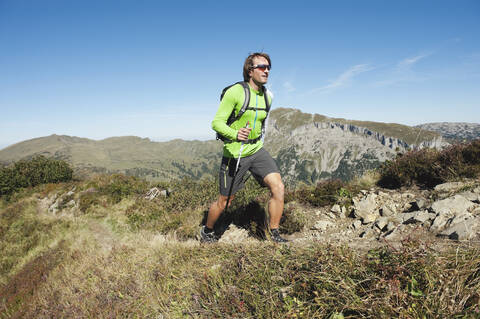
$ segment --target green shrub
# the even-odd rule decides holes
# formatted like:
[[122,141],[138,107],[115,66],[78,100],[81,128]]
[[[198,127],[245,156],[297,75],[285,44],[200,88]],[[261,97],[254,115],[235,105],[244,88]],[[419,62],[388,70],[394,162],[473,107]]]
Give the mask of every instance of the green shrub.
[[318,183],[315,188],[307,187],[301,189],[295,192],[294,196],[290,195],[288,197],[292,197],[304,203],[307,203],[313,206],[319,207],[336,204],[340,197],[344,197],[347,191],[346,189],[347,185],[340,180],[326,180]]
[[98,188],[99,193],[103,195],[107,195],[112,203],[119,203],[122,199],[131,195],[137,195],[144,194],[148,190],[149,184],[144,180],[132,176],[128,176],[120,174],[114,174],[107,177],[105,183]]
[[5,195],[10,195],[21,188],[32,187],[42,184],[64,182],[72,180],[73,171],[69,164],[64,161],[47,158],[43,156],[37,156],[30,160],[22,160],[15,163],[12,166],[0,168],[0,196]]
[[441,151],[430,149],[415,150],[399,156],[393,161],[386,161],[379,169],[381,176],[378,183],[380,186],[388,188],[398,188],[404,186],[410,186],[415,184],[425,188],[432,188],[438,184],[463,178],[471,178],[477,176],[480,172],[480,140],[476,140],[470,143],[453,145]]
[[85,192],[87,193],[82,193],[79,198],[79,209],[84,213],[86,213],[88,209],[92,206],[100,204],[100,201],[99,196],[97,192]]

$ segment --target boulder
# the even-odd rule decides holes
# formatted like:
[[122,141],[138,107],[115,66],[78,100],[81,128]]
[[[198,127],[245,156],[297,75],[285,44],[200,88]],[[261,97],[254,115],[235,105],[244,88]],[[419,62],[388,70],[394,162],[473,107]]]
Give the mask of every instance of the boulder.
[[407,212],[409,213],[404,213],[400,215],[402,219],[402,223],[406,224],[415,223],[415,221],[414,217],[416,216],[416,212]]
[[421,210],[427,208],[427,200],[424,198],[418,198],[416,201],[416,205],[420,211]]
[[146,194],[144,198],[150,200],[152,200],[158,197],[159,196],[166,197],[170,194],[170,190],[161,190],[156,187],[152,188],[146,193]]
[[469,240],[474,238],[480,229],[480,219],[479,217],[471,219],[467,221],[463,221],[455,224],[448,227],[437,236],[446,237],[455,240]]
[[396,228],[396,224],[394,223],[395,222],[389,221],[386,227],[385,231],[389,232],[394,230]]
[[388,218],[386,217],[379,217],[376,221],[375,223],[376,227],[382,231],[385,229],[389,222]]
[[374,229],[369,227],[365,231],[361,233],[359,237],[362,238],[367,239],[371,239],[377,236],[378,234]]
[[430,208],[435,212],[437,216],[440,215],[445,215],[449,217],[460,214],[466,212],[471,209],[476,205],[464,197],[460,195],[455,195],[455,196],[434,202]]
[[444,214],[439,214],[441,215],[437,215],[432,224],[430,228],[431,231],[438,231],[442,229],[446,226],[448,222],[450,217]]
[[352,224],[352,228],[356,230],[360,228],[362,224],[363,223],[359,220],[355,220]]
[[468,192],[463,192],[459,194],[457,194],[465,198],[470,201],[477,203],[477,204],[480,203],[480,194],[476,193],[472,191]]
[[418,211],[413,213],[415,214],[413,217],[414,220],[420,223],[424,223],[429,220],[433,220],[435,218],[435,214],[427,212],[429,211],[427,210],[422,210],[424,211]]
[[377,195],[371,194],[365,198],[359,201],[354,201],[354,209],[355,209],[354,213],[357,218],[361,218],[364,224],[368,224],[374,222],[380,215],[376,207],[376,203],[375,199]]
[[380,212],[381,216],[387,217],[392,216],[396,214],[396,210],[394,205],[392,204],[385,204],[387,205],[383,205],[380,209]]
[[466,221],[474,218],[473,214],[468,212],[465,212],[465,213],[454,216],[449,222],[450,225],[452,225]]
[[342,211],[340,205],[336,204],[334,205],[333,205],[330,211],[333,213],[336,213],[334,214],[340,215],[340,214]]
[[460,182],[447,182],[449,183],[440,184],[436,186],[435,186],[434,190],[438,192],[442,192],[442,193],[455,191],[459,189],[464,186],[464,183]]

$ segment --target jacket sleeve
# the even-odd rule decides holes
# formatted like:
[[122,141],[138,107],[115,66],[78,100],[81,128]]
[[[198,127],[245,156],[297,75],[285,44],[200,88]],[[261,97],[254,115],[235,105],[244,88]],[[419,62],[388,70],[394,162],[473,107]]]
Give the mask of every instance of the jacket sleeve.
[[236,129],[233,129],[226,124],[229,117],[232,112],[235,112],[236,107],[238,103],[238,86],[243,90],[243,89],[240,85],[235,85],[228,89],[225,93],[215,116],[211,124],[213,130],[232,141],[236,141],[238,132]]

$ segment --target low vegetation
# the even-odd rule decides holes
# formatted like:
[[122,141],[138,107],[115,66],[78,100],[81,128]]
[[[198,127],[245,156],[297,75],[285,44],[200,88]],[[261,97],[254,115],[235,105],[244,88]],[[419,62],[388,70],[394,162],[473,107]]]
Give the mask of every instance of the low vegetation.
[[[68,180],[23,186],[20,193],[1,194],[0,208],[0,318],[107,318],[111,317],[146,318],[444,318],[480,318],[480,250],[478,245],[453,244],[451,249],[436,250],[431,242],[409,239],[399,248],[387,246],[379,249],[361,250],[312,242],[277,246],[265,239],[268,192],[250,177],[244,190],[239,193],[228,213],[222,216],[217,231],[222,232],[231,224],[246,230],[259,241],[234,244],[200,245],[196,239],[199,226],[204,222],[209,204],[217,198],[218,186],[214,181],[185,179],[168,183],[150,183],[138,178],[118,175],[101,175],[81,181]],[[309,209],[337,203],[348,206],[356,192],[373,186],[379,177],[372,174],[347,183],[335,180],[287,191],[285,212],[280,229],[285,233],[296,233],[304,230]],[[383,179],[387,169],[391,168],[391,176],[407,176],[402,185],[417,184],[420,173],[411,173],[412,167],[427,167],[433,163],[448,163],[453,172],[447,180],[463,176],[478,165],[480,145],[473,143],[437,152],[409,153],[385,165],[379,176]],[[168,191],[152,200],[145,199],[145,194],[153,187]],[[55,203],[61,210],[53,211],[47,209]]]
[[453,145],[441,151],[430,149],[424,149],[411,151],[399,156],[395,160],[385,162],[379,170],[381,176],[378,183],[380,186],[388,188],[398,188],[404,186],[408,186],[417,185],[421,187],[430,188],[442,183],[449,181],[457,180],[461,178],[473,178],[479,176],[480,172],[480,139],[469,143]]
[[0,196],[7,196],[22,188],[37,186],[37,185],[49,183],[65,182],[72,179],[73,170],[65,161],[50,159],[43,156],[38,156],[28,160],[22,160],[15,163],[14,165],[5,167],[0,167]]

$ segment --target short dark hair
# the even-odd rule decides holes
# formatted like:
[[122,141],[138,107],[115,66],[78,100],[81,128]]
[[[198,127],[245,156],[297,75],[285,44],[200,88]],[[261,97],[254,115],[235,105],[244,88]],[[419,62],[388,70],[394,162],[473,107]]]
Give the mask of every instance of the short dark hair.
[[246,58],[243,69],[243,77],[245,82],[248,82],[250,79],[249,73],[253,67],[253,59],[256,57],[261,57],[265,58],[268,62],[271,67],[271,61],[269,55],[265,53],[261,52],[254,52],[256,53],[252,53]]

